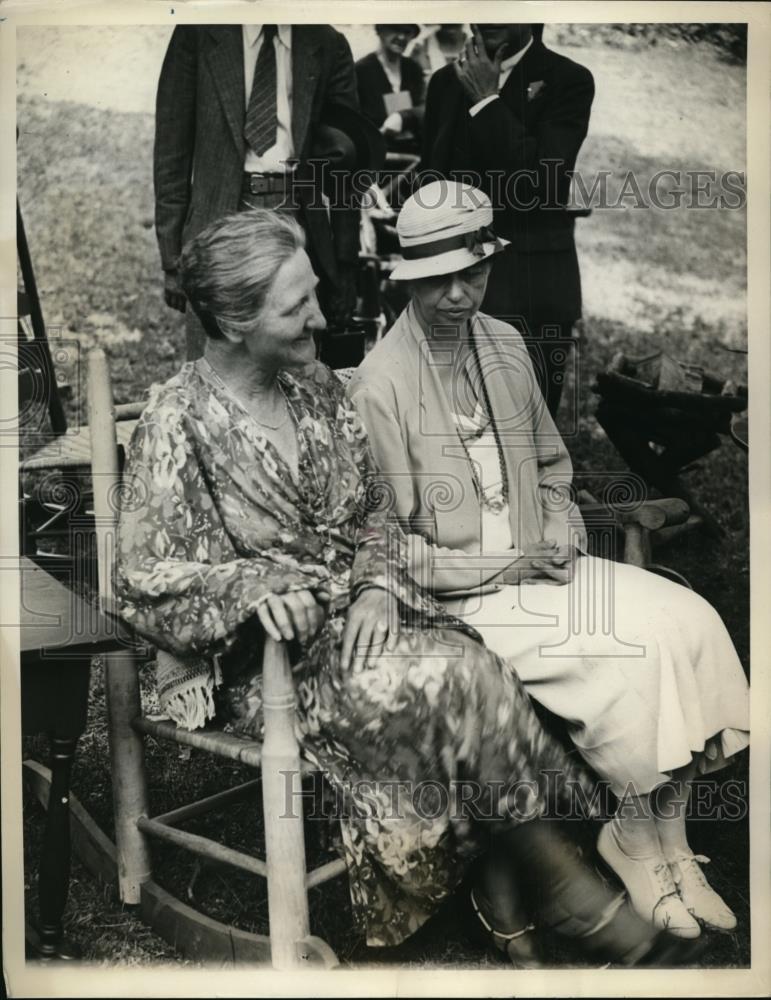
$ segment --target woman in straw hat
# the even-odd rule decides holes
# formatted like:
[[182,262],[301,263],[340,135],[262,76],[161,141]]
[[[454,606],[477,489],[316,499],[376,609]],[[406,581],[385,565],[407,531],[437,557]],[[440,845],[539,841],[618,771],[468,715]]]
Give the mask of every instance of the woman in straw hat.
[[[515,668],[533,698],[566,722],[575,747],[619,799],[619,809],[599,833],[598,852],[623,881],[639,914],[682,937],[698,937],[702,926],[731,931],[737,923],[733,913],[708,884],[686,838],[685,815],[691,778],[718,768],[748,744],[748,686],[732,643],[716,610],[692,591],[639,568],[589,556],[581,515],[570,499],[571,462],[543,400],[524,343],[515,328],[478,312],[494,255],[505,250],[506,242],[493,236],[491,203],[483,193],[467,185],[440,180],[423,186],[406,202],[397,223],[403,257],[391,277],[410,282],[411,301],[388,334],[364,359],[348,389],[369,433],[376,463],[392,494],[395,513],[409,539],[409,572],[453,613],[476,628],[489,646]],[[482,899],[490,907],[485,919],[495,924],[493,904]]]

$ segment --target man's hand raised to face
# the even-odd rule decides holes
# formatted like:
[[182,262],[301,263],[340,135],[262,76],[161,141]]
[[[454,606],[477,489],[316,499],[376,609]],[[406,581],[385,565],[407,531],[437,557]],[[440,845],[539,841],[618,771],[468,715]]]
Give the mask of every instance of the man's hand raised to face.
[[501,66],[507,47],[507,43],[500,44],[492,59],[488,55],[481,34],[475,25],[472,38],[467,41],[463,51],[454,65],[459,80],[471,101],[472,105],[488,97],[497,95]]

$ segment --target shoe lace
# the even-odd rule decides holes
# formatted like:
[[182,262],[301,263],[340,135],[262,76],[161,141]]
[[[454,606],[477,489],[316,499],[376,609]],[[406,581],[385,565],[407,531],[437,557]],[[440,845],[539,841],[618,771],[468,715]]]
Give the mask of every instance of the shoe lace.
[[682,880],[684,870],[687,869],[695,880],[699,887],[705,888],[709,888],[708,883],[699,865],[710,863],[710,859],[703,855],[697,855],[692,854],[679,856],[674,859],[675,865],[674,870],[672,873],[675,885],[679,885]]
[[676,894],[676,886],[669,866],[666,861],[662,860],[651,866],[651,872],[660,896],[660,900],[671,895]]

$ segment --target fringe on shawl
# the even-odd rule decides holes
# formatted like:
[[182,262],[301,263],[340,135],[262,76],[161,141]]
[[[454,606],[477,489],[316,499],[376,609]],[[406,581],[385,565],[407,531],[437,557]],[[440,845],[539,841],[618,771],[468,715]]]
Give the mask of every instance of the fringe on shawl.
[[168,718],[182,728],[192,730],[203,727],[215,714],[214,691],[223,681],[217,655],[211,660],[200,657],[177,657],[162,650],[158,650],[156,664],[156,687],[161,710]]

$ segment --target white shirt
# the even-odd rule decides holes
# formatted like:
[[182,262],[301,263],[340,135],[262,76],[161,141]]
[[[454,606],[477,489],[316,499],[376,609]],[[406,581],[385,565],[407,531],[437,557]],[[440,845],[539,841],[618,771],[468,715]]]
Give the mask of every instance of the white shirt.
[[[476,464],[485,502],[480,504],[481,523],[480,524],[481,552],[507,551],[512,548],[509,504],[504,499],[497,443],[494,430],[490,424],[479,437],[465,438],[469,433],[476,430],[482,408],[478,406],[475,418],[469,418],[457,413],[452,414],[459,433],[464,437],[466,448],[470,461]],[[513,559],[519,553],[513,551]]]
[[[292,94],[291,25],[278,25],[273,43],[276,50],[277,106],[277,142],[259,157],[247,146],[243,170],[252,173],[278,172],[283,173],[289,169],[285,161],[294,155],[291,127]],[[242,25],[245,90],[245,108],[248,108],[258,55],[263,43],[263,25]]]
[[[501,62],[498,84],[498,92],[502,89],[509,77],[513,69],[521,60],[531,45],[533,40],[532,35],[527,43],[516,53]],[[479,101],[470,108],[469,113],[473,118],[485,106],[498,98],[497,94],[486,97]]]

